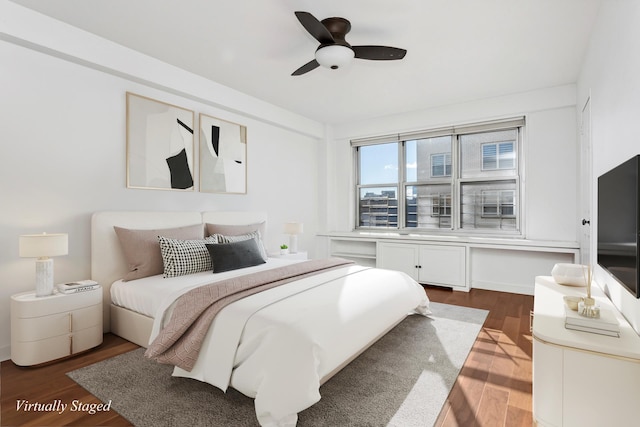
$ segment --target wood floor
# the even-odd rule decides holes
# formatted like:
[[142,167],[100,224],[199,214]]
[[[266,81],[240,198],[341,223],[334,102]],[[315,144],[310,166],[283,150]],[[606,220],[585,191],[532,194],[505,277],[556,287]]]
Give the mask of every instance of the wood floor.
[[489,315],[476,341],[436,422],[436,426],[486,427],[503,426],[513,427],[533,425],[532,406],[532,339],[530,331],[530,312],[533,308],[533,297],[531,296],[473,289],[468,293],[448,291],[435,288],[427,288],[427,293],[432,301],[489,310]]
[[[531,394],[532,344],[529,329],[529,313],[533,306],[534,297],[474,289],[467,293],[428,287],[427,293],[432,301],[489,310],[489,315],[437,421],[436,426],[490,427],[505,426],[532,426]],[[68,409],[62,414],[51,412],[28,412],[17,409],[18,402],[24,400],[34,403],[50,403],[57,399],[69,404],[75,400],[83,403],[99,403],[101,402],[66,376],[68,372],[137,348],[134,344],[110,334],[106,334],[102,345],[84,354],[36,368],[21,368],[8,361],[0,363],[0,426],[127,426],[132,425],[113,410],[92,415],[79,411],[72,412]]]

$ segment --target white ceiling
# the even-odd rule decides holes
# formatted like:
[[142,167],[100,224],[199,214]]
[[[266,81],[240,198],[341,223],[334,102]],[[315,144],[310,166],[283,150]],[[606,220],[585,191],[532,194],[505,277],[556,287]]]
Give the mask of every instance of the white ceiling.
[[[225,85],[320,122],[341,123],[572,83],[576,82],[590,34],[601,0],[266,0],[12,0],[17,3]],[[291,77],[293,71],[312,59],[318,43],[304,29],[293,14],[298,10],[310,12],[320,20],[334,15],[351,20],[352,28],[346,40],[353,45],[378,44],[408,49],[402,61],[375,61],[355,60],[349,68],[337,70],[319,68],[302,76]]]

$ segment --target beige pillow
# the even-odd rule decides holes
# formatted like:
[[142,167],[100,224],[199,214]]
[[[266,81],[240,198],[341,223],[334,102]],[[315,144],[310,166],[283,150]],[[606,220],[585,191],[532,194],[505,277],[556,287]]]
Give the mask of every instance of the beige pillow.
[[266,223],[264,220],[263,222],[246,225],[229,225],[206,223],[207,235],[222,234],[222,235],[233,236],[242,235],[257,231],[259,231],[261,237],[265,235],[266,227]]
[[[266,221],[261,221],[263,222],[245,225],[231,225],[207,223],[205,225],[208,236],[215,235],[221,235],[225,237],[230,236],[238,236],[238,239],[229,239],[219,238],[217,243],[228,243],[234,241],[244,240],[250,238],[255,238],[262,257],[266,261],[268,256],[266,250],[263,239],[266,229]],[[249,235],[252,233],[257,233],[257,235]]]
[[139,230],[122,228],[114,225],[114,229],[119,239],[128,267],[128,271],[121,280],[127,281],[155,275],[162,274],[164,270],[162,256],[158,239],[160,235],[170,238],[187,240],[204,238],[204,228],[202,224],[194,224],[194,225],[175,228]]

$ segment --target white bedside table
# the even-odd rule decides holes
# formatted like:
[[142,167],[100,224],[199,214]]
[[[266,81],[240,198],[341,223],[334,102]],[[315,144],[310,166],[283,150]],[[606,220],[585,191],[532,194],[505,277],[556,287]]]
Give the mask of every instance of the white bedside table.
[[15,364],[22,366],[30,366],[65,357],[94,347],[102,343],[103,336],[102,323],[103,314],[102,305],[102,287],[96,289],[72,294],[55,293],[51,296],[37,297],[33,291],[12,295],[11,300],[11,358]]
[[294,253],[282,254],[278,253],[272,256],[278,258],[296,260],[307,260],[308,258],[308,253],[305,251],[301,251]]

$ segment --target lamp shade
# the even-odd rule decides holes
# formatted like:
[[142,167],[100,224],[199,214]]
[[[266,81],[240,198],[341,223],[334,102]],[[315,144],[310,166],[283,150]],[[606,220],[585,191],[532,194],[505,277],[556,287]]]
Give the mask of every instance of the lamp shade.
[[335,44],[333,45],[325,46],[318,49],[315,53],[316,61],[322,66],[327,68],[336,69],[348,65],[353,59],[355,55],[354,51],[350,48],[345,46]]
[[287,234],[293,235],[302,234],[303,232],[303,225],[302,223],[294,222],[289,222],[284,224],[284,233]]
[[19,256],[35,258],[66,255],[68,254],[68,235],[64,233],[51,234],[43,233],[42,234],[22,235],[19,238]]

